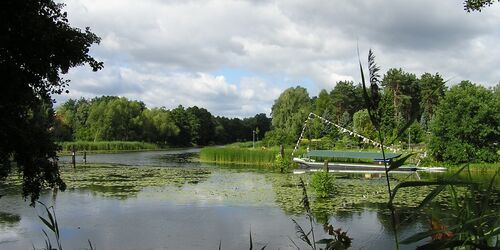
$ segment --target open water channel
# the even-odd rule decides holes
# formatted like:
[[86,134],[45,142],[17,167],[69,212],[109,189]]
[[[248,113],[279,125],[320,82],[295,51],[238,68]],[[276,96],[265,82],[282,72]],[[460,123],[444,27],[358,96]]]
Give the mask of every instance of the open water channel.
[[[76,169],[66,166],[62,168],[62,175],[69,188],[64,192],[52,190],[43,193],[40,200],[49,206],[54,206],[64,249],[89,249],[88,240],[98,249],[218,249],[220,244],[222,249],[249,249],[251,235],[254,249],[297,249],[296,245],[302,249],[309,248],[296,235],[296,229],[292,219],[296,220],[305,230],[310,228],[302,203],[302,190],[297,186],[301,177],[307,184],[310,175],[279,174],[262,168],[252,167],[220,166],[195,162],[199,149],[179,150],[87,155],[87,165],[82,164],[81,156],[76,159],[80,162]],[[313,190],[309,189],[312,213],[314,217],[314,232],[316,240],[329,237],[323,229],[323,224],[327,222],[335,228],[342,228],[352,240],[352,249],[394,249],[394,239],[389,212],[385,206],[387,199],[385,180],[381,175],[360,175],[345,174],[335,175],[336,195],[328,199],[316,199]],[[47,216],[41,206],[31,207],[21,197],[15,180],[8,185],[0,187],[0,243],[0,249],[39,249],[44,247],[43,224],[37,215]],[[430,189],[411,189],[400,193],[396,202],[399,213],[398,235],[400,239],[429,229],[430,211],[409,214],[407,207],[415,206]],[[392,176],[394,182],[416,178],[413,174]],[[430,239],[413,244],[401,245],[401,249],[412,249]],[[61,163],[69,163],[69,157],[61,157]],[[415,220],[407,222],[410,217]]]

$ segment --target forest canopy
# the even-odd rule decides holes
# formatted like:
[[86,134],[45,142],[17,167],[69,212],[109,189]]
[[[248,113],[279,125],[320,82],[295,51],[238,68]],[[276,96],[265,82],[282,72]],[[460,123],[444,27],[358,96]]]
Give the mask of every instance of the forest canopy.
[[55,135],[57,141],[111,141],[115,140],[132,141],[142,141],[171,146],[199,146],[252,140],[254,131],[257,139],[262,137],[270,128],[271,119],[262,113],[245,119],[214,116],[206,109],[195,106],[186,108],[182,106],[169,110],[163,107],[150,109],[141,101],[128,100],[126,97],[106,96],[90,99],[68,100],[57,109]]
[[62,11],[63,4],[58,4],[50,0],[28,1],[6,0],[1,2],[0,15],[0,72],[2,76],[0,107],[0,180],[5,179],[12,169],[12,160],[17,163],[17,170],[22,176],[23,184],[22,193],[24,197],[31,196],[32,201],[37,199],[41,190],[45,186],[66,188],[60,177],[56,160],[57,145],[53,141],[52,129],[54,116],[51,95],[65,92],[69,82],[60,76],[67,73],[69,69],[81,65],[88,64],[95,72],[103,67],[103,63],[96,60],[88,54],[91,45],[100,43],[100,38],[88,29],[82,30],[70,26],[66,12]]

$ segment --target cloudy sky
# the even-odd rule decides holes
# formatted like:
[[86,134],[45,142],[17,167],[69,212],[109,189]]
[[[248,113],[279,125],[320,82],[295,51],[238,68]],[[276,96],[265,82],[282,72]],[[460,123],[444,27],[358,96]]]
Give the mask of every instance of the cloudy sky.
[[364,62],[369,48],[374,50],[383,72],[392,67],[397,67],[419,75],[424,72],[439,73],[452,84],[465,79],[487,86],[493,86],[500,82],[500,4],[495,4],[479,13],[465,13],[461,0],[419,0],[409,1],[393,0],[349,0],[289,0],[277,1],[255,0],[225,1],[199,0],[69,0],[65,2],[71,26],[88,27],[102,39],[100,45],[92,46],[91,55],[104,62],[106,68],[96,73],[88,67],[79,67],[70,71],[66,78],[71,79],[70,93],[54,97],[60,103],[70,98],[116,95],[143,101],[150,107],[198,106],[207,108],[212,114],[233,117],[244,117],[263,112],[269,114],[273,102],[285,88],[300,85],[306,87],[311,95],[316,95],[322,89],[332,90],[338,80],[359,80],[357,45]]

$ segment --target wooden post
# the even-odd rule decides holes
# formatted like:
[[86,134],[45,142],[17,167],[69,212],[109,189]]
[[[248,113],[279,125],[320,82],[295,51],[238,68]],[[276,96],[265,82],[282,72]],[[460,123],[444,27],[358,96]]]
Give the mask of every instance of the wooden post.
[[85,166],[87,162],[86,151],[83,152],[83,158]]
[[284,164],[285,159],[284,148],[283,144],[280,144],[280,153],[282,161],[282,163],[280,167],[280,172],[283,173],[284,171],[283,162]]
[[75,169],[76,167],[76,152],[75,145],[72,145],[71,149],[72,155],[72,164]]
[[325,160],[324,164],[325,166],[325,170],[327,174],[329,171],[328,160]]

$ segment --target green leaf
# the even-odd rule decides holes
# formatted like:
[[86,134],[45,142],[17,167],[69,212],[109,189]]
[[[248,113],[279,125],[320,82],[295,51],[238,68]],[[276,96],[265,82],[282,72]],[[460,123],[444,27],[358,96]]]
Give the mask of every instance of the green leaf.
[[415,249],[420,250],[427,250],[444,249],[446,248],[453,249],[454,247],[458,247],[468,245],[473,245],[472,242],[468,241],[460,240],[437,240],[421,246],[419,246]]
[[493,237],[500,234],[500,227],[496,227],[498,228],[495,228],[490,231],[485,233],[485,236],[488,237]]
[[251,230],[250,231],[249,235],[250,237],[250,245],[249,249],[252,250],[253,248],[253,244]]
[[333,239],[329,239],[326,238],[322,239],[316,242],[318,244],[327,244],[333,241]]
[[91,239],[88,239],[88,243],[89,243],[90,250],[96,250],[93,246],[90,240]]
[[[458,224],[450,227],[448,229],[442,230],[431,230],[423,232],[418,233],[411,236],[400,242],[403,244],[410,244],[431,236],[435,234],[440,233],[452,231],[459,228],[464,227],[475,225],[490,218],[496,218],[500,216],[500,212],[496,212],[489,214],[485,215],[478,218],[474,218],[467,221],[462,224]],[[497,228],[491,231],[491,236],[497,235],[496,234],[500,233],[500,228]]]
[[469,182],[457,180],[439,180],[435,181],[411,181],[399,183],[393,190],[392,195],[388,203],[391,205],[397,193],[397,192],[400,188],[413,187],[431,186],[438,185],[467,185],[472,183],[473,182]]
[[391,162],[390,166],[388,170],[389,171],[396,169],[403,165],[408,158],[415,154],[416,153],[411,153],[413,154],[409,154],[401,158],[396,161]]
[[50,240],[50,239],[47,233],[43,228],[42,231],[46,238],[45,242],[46,248],[47,249],[48,249],[52,250],[52,246]]
[[299,224],[293,219],[291,219],[294,223],[295,224],[296,232],[297,236],[303,241],[306,242],[309,246],[313,247],[313,246],[309,238],[308,239],[308,234],[305,233],[305,232]]
[[412,181],[404,182],[400,183],[394,188],[388,203],[389,206],[392,206],[392,203],[397,193],[400,188],[411,187],[429,186],[438,185],[442,185],[442,188],[439,187],[435,189],[428,195],[424,199],[418,207],[421,208],[427,204],[433,199],[441,192],[445,185],[469,185],[474,183],[470,181],[465,181],[455,180],[453,179],[469,165],[465,165],[458,170],[458,171],[448,178],[444,180],[430,181]]
[[51,230],[54,231],[52,225],[44,218],[40,216],[38,216],[43,223]]
[[372,102],[370,95],[368,95],[368,92],[366,87],[366,83],[364,75],[363,67],[362,66],[361,61],[359,58],[359,47],[358,50],[358,57],[360,69],[362,83],[363,89],[363,96],[368,113],[371,121],[375,128],[377,129],[379,128],[379,124],[377,119],[375,119],[373,112],[373,108],[371,104]]
[[440,185],[433,189],[421,202],[417,208],[417,209],[421,209],[422,208],[432,201],[437,195],[443,191],[446,186],[444,185]]
[[428,230],[430,231],[426,231],[415,234],[407,238],[400,242],[402,244],[410,244],[421,240],[431,236],[440,233],[447,232],[450,230]]

